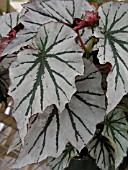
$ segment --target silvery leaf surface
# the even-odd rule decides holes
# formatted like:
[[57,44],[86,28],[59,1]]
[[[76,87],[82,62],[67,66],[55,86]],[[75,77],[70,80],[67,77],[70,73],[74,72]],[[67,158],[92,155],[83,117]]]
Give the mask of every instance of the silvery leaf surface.
[[[22,18],[21,16],[20,22],[24,25],[24,29],[17,33],[16,37],[12,42],[12,43],[8,45],[6,49],[3,51],[3,55],[10,54],[14,52],[19,50],[22,47],[29,45],[31,45],[32,41],[32,39],[36,34],[38,31],[39,27],[40,27],[45,24],[52,21],[64,23],[69,24],[69,25],[73,23],[73,19],[76,18],[82,18],[85,13],[86,10],[94,10],[94,9],[89,3],[84,0],[80,1],[76,0],[72,0],[66,1],[68,0],[61,0],[63,1],[57,0],[55,1],[53,0],[45,2],[42,0],[35,0],[29,3],[23,4],[23,7],[26,12],[24,16]],[[87,32],[84,37],[85,41],[87,41],[91,34],[91,30],[89,30],[89,35]]]
[[[0,33],[0,40],[1,40],[8,35],[10,31],[12,31],[14,27],[15,27],[19,24],[19,20],[22,15],[23,17],[23,15],[25,11],[23,9],[21,13],[15,12],[10,13],[2,15],[0,18],[0,28],[1,26]],[[16,58],[16,54],[12,54],[10,55],[6,55],[6,57],[2,60],[1,64],[2,62],[3,67],[7,69],[10,65],[15,59]],[[9,44],[4,45],[4,44],[0,46],[0,48],[4,48],[2,49],[0,49],[0,56],[3,56],[3,52],[5,49]],[[6,42],[1,42],[4,43]]]
[[128,93],[128,81],[127,77],[128,71],[128,26],[128,3],[120,2],[108,2],[99,7],[98,11],[101,18],[100,17],[99,26],[99,31],[94,33],[99,37],[99,41],[98,46],[99,50],[98,57],[101,64],[103,64],[107,62],[109,62],[112,66],[111,70],[107,78],[108,85],[106,94],[108,99],[108,103],[107,110],[108,113],[115,108],[124,95]]
[[104,135],[110,138],[115,142],[116,146],[117,154],[116,152],[115,160],[115,164],[116,168],[119,166],[123,159],[127,154],[128,144],[128,132],[127,134],[128,127],[128,123],[126,119],[125,113],[124,113],[123,109],[117,108],[116,108],[108,114],[105,119],[105,125],[103,133]]
[[18,133],[17,133],[14,138],[14,139],[8,149],[7,154],[8,154],[13,151],[16,150],[18,150],[19,151],[22,145],[20,137]]
[[78,75],[82,75],[84,71],[84,66],[82,56],[83,54],[81,48],[75,43],[74,38],[76,34],[73,30],[63,24],[59,23],[49,23],[41,27],[36,37],[34,38],[33,43],[34,48],[30,49],[26,49],[20,52],[16,60],[12,64],[10,68],[11,85],[9,89],[9,94],[13,97],[14,101],[14,116],[17,122],[20,132],[20,136],[23,142],[25,136],[27,132],[27,124],[29,119],[32,115],[45,110],[47,106],[55,104],[61,113],[65,108],[65,104],[71,100],[72,95],[76,92],[75,77]]
[[20,15],[18,12],[11,12],[13,13],[9,13],[1,16],[0,19],[0,28],[1,26],[0,31],[0,39],[1,39],[7,35],[18,23]]
[[93,138],[91,140],[88,144],[87,146],[90,156],[96,160],[96,163],[99,168],[103,170],[115,170],[114,165],[115,167],[115,149],[113,143],[112,144],[110,139],[106,137],[101,134],[97,131]]
[[77,151],[72,145],[68,144],[67,145],[65,149],[61,155],[59,157],[55,158],[48,158],[47,161],[47,165],[51,167],[52,170],[63,170],[67,167],[69,166],[70,160],[78,154]]
[[101,75],[97,69],[90,61],[86,60],[85,63],[85,71],[84,76],[77,76],[76,81],[77,92],[73,96],[69,104],[66,104],[66,108],[60,113],[55,105],[47,107],[43,113],[37,114],[30,118],[30,124],[28,124],[28,132],[25,138],[25,141],[19,157],[15,163],[14,168],[21,167],[35,162],[39,162],[49,157],[56,157],[60,156],[65,148],[66,144],[70,142],[75,148],[79,151],[89,142],[93,135],[95,131],[96,124],[104,120],[105,112],[105,98],[104,93],[101,87]]

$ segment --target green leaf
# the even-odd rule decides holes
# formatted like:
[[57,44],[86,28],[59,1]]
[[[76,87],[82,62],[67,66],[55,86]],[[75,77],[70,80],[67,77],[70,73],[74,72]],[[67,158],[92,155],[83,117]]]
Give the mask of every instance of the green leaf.
[[73,145],[67,144],[66,148],[61,155],[57,158],[48,158],[47,165],[51,167],[51,170],[62,170],[69,166],[69,161],[70,163],[71,158],[77,155],[77,150],[72,146]]
[[125,157],[127,152],[128,146],[128,132],[127,134],[128,126],[128,122],[126,120],[125,113],[124,115],[123,109],[115,108],[117,109],[115,109],[106,116],[105,121],[105,125],[103,133],[104,135],[110,138],[115,142],[117,151],[115,159],[115,162],[116,168],[118,167],[123,159],[124,155]]
[[87,157],[82,159],[78,158],[75,158],[71,159],[69,166],[69,167],[64,170],[100,170],[96,165],[96,164],[94,159],[90,157]]
[[9,72],[6,68],[5,70],[1,64],[0,65],[0,94],[1,98],[0,96],[2,102],[2,98],[6,96],[7,95],[10,82],[9,76]]
[[88,0],[88,2],[99,2],[99,0]]
[[110,140],[104,136],[97,130],[96,134],[94,136],[88,144],[87,147],[90,155],[95,159],[96,159],[96,163],[98,167],[104,170],[110,170],[108,169],[114,170],[115,158],[115,150]]
[[[105,98],[104,93],[101,87],[101,76],[99,72],[95,66],[87,60],[85,62],[85,71],[84,76],[80,76],[76,78],[76,82],[77,92],[73,96],[69,104],[67,104],[65,110],[61,113],[56,109],[55,105],[47,107],[43,113],[40,113],[30,118],[30,123],[28,126],[28,132],[25,138],[25,142],[19,157],[16,162],[14,166],[15,168],[25,166],[32,163],[41,161],[48,157],[56,157],[60,156],[65,148],[66,144],[69,142],[79,151],[88,143],[95,131],[96,124],[103,120],[105,115]],[[20,114],[19,121],[23,121],[22,114]],[[22,133],[23,129],[24,128],[20,129],[20,133]]]
[[[127,112],[128,110],[128,94],[126,95],[125,95],[119,104],[121,105],[119,106],[121,106],[125,109],[123,110]],[[126,112],[126,114],[127,114],[127,113]]]
[[128,26],[128,3],[120,2],[110,2],[103,4],[98,10],[99,14],[101,18],[99,22],[99,34],[98,32],[99,41],[98,45],[99,49],[98,57],[101,64],[107,63],[107,62],[111,63],[112,67],[107,79],[108,85],[107,91],[106,96],[107,94],[108,102],[107,111],[108,113],[115,108],[124,95],[128,93],[128,81],[127,77],[128,73]]
[[76,92],[75,81],[75,77],[78,75],[82,75],[84,71],[84,67],[82,58],[82,54],[83,54],[81,49],[74,41],[76,34],[73,30],[66,26],[62,24],[58,23],[50,23],[42,26],[33,41],[34,48],[24,50],[18,54],[17,58],[12,64],[10,68],[10,76],[12,84],[11,84],[9,92],[14,99],[15,103],[14,104],[14,116],[18,124],[18,127],[20,131],[20,136],[23,141],[27,131],[26,125],[27,125],[29,119],[33,114],[43,112],[47,106],[52,105],[50,104],[55,104],[60,111],[64,110],[65,106],[71,99],[72,95]]

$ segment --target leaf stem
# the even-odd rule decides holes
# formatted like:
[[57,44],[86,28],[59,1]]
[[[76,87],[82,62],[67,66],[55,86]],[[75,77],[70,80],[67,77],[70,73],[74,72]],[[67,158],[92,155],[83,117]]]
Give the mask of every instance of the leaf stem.
[[10,13],[10,0],[6,0],[6,13]]
[[83,48],[85,52],[87,51],[86,47],[80,35],[79,31],[77,31],[78,39],[80,43],[82,48]]
[[0,9],[0,16],[3,15],[2,9]]

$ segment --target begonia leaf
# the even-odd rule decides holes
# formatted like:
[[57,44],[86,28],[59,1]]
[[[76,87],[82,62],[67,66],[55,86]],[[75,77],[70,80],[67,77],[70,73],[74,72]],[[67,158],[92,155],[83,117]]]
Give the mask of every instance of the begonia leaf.
[[82,75],[84,71],[84,66],[82,56],[82,51],[80,47],[76,44],[74,40],[76,33],[71,29],[63,24],[59,23],[49,23],[41,27],[38,33],[33,42],[34,48],[26,49],[19,53],[17,58],[12,64],[10,68],[10,72],[11,84],[9,92],[10,96],[12,96],[14,100],[14,116],[18,124],[18,127],[21,132],[20,136],[23,142],[25,136],[27,132],[27,128],[26,126],[30,117],[34,114],[40,112],[44,111],[46,107],[54,103],[60,111],[64,110],[65,106],[71,99],[72,95],[76,92],[75,81],[75,77],[78,75]]
[[[39,27],[43,26],[42,25],[52,21],[64,23],[67,25],[71,26],[72,23],[73,25],[73,19],[76,18],[82,18],[85,13],[86,10],[94,10],[94,6],[93,8],[89,3],[84,0],[80,1],[76,0],[72,0],[66,1],[68,0],[61,0],[63,1],[57,0],[55,1],[53,0],[45,2],[42,0],[35,0],[31,2],[24,4],[23,5],[24,11],[26,8],[26,12],[24,16],[22,18],[21,16],[20,22],[24,25],[24,29],[17,33],[16,37],[11,44],[10,43],[4,51],[3,50],[3,55],[10,54],[14,52],[19,50],[20,48],[25,46],[27,45],[31,45],[32,41],[32,39],[36,34],[38,31]],[[84,34],[87,36],[84,36],[85,40],[86,41],[87,41],[89,37],[90,39],[91,31],[89,28],[89,34]]]
[[98,57],[101,64],[103,64],[107,62],[109,62],[112,66],[111,70],[107,78],[108,85],[106,94],[108,99],[108,103],[107,110],[108,113],[115,108],[124,95],[128,93],[128,81],[127,77],[128,71],[128,26],[128,3],[120,2],[108,2],[99,7],[98,11],[101,18],[99,22],[99,26],[100,30],[98,34],[99,39],[99,43],[98,44],[99,50]]
[[66,144],[70,142],[75,148],[79,151],[89,142],[95,132],[95,128],[96,124],[103,120],[105,115],[105,100],[104,93],[101,87],[101,76],[99,72],[95,66],[87,60],[85,62],[85,72],[84,76],[77,76],[76,82],[77,92],[73,96],[69,104],[67,104],[65,109],[60,113],[55,105],[47,107],[43,113],[37,114],[30,118],[30,124],[28,124],[28,132],[25,138],[25,142],[18,159],[17,160],[13,167],[15,168],[24,166],[35,162],[39,162],[46,159],[48,157],[56,157],[60,156],[65,148]]
[[110,138],[115,142],[116,146],[117,154],[116,152],[115,160],[115,164],[116,168],[119,166],[123,159],[127,154],[128,144],[128,132],[127,134],[128,127],[128,123],[126,119],[126,117],[123,111],[123,109],[117,108],[116,108],[108,114],[105,119],[105,127],[103,133],[106,136]]

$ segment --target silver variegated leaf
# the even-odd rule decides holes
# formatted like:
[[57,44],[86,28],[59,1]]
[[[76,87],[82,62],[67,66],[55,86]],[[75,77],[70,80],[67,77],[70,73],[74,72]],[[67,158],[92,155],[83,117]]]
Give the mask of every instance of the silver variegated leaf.
[[24,25],[28,24],[29,29],[32,25],[32,24],[36,26],[36,27],[41,26],[41,25],[50,21],[55,21],[64,23],[68,24],[72,24],[74,18],[82,18],[85,13],[86,10],[90,11],[95,10],[93,6],[92,6],[87,2],[85,0],[81,1],[75,0],[55,0],[57,1],[52,0],[45,2],[42,0],[34,0],[33,2],[24,4],[22,5],[27,11],[26,15],[21,19],[21,21]]
[[12,62],[16,59],[17,55],[15,54],[11,54],[9,55],[8,55],[3,59],[1,63],[4,68],[7,69],[9,68]]
[[9,13],[1,16],[0,19],[0,28],[1,26],[0,31],[0,39],[1,39],[6,36],[7,36],[7,35],[18,23],[20,15],[18,12],[11,12],[13,13]]
[[103,120],[105,115],[105,99],[103,90],[101,88],[101,76],[99,72],[95,66],[87,60],[85,62],[85,75],[77,77],[76,81],[77,91],[73,96],[69,104],[67,104],[65,109],[61,114],[54,105],[49,107],[42,113],[38,114],[32,118],[31,124],[29,124],[29,128],[28,133],[25,138],[25,143],[20,154],[19,158],[14,166],[15,168],[27,165],[35,162],[39,162],[43,160],[48,157],[58,157],[64,150],[67,143],[70,142],[76,149],[80,151],[89,141],[92,137],[95,131],[96,124]]
[[[19,18],[23,15],[25,11],[24,10],[20,13],[16,12],[9,13],[4,15],[0,17],[0,27],[1,25],[0,34],[0,40],[4,37],[6,37],[11,30],[16,26],[19,24]],[[11,54],[13,55],[8,55],[3,59],[1,63],[2,63],[3,67],[7,69],[14,60],[15,60],[16,56],[15,54]],[[0,49],[0,56],[2,56],[1,52],[3,53],[2,51],[5,49]]]
[[99,24],[100,30],[98,34],[99,38],[99,42],[98,44],[99,50],[98,57],[101,64],[108,62],[110,62],[112,66],[112,68],[108,76],[107,80],[108,84],[107,93],[106,93],[108,100],[108,104],[107,111],[108,113],[115,108],[115,107],[126,93],[128,93],[128,81],[127,77],[128,71],[128,26],[128,3],[120,2],[109,2],[105,4],[104,4],[100,7],[98,11],[101,18],[99,22]]
[[33,43],[34,45],[34,49],[26,49],[19,53],[17,58],[12,64],[10,68],[10,76],[12,84],[11,84],[9,92],[14,99],[15,105],[14,116],[18,124],[18,127],[20,131],[20,136],[23,142],[27,130],[26,127],[28,120],[33,114],[44,111],[46,107],[54,103],[60,111],[64,110],[65,106],[71,99],[72,95],[76,92],[75,79],[76,75],[82,75],[84,71],[84,66],[82,58],[82,50],[74,41],[76,34],[73,30],[63,24],[59,23],[50,23],[41,27],[37,35],[34,39]]
[[105,121],[105,127],[103,133],[106,136],[112,139],[116,144],[116,149],[117,151],[115,159],[115,164],[116,168],[119,166],[123,159],[127,154],[128,144],[128,123],[126,119],[126,117],[123,111],[123,109],[116,108],[107,115]]
[[101,133],[97,130],[96,134],[94,136],[88,144],[87,146],[90,156],[94,158],[96,161],[97,166],[101,169],[104,170],[111,170],[109,169],[113,170],[116,168],[114,168],[115,162],[115,149],[113,145],[109,139],[109,138],[104,137],[106,136],[101,135]]
[[13,151],[16,150],[18,150],[19,151],[22,145],[20,137],[18,133],[15,135],[15,137],[8,149],[7,154],[8,154]]
[[57,158],[48,158],[47,163],[47,165],[51,167],[51,170],[64,170],[67,166],[68,168],[71,158],[76,156],[78,154],[77,151],[72,145],[68,144],[67,144],[66,148],[61,155]]
[[[23,4],[24,9],[26,9],[26,13],[25,14],[20,20],[20,22],[26,27],[18,33],[16,37],[11,44],[10,43],[4,51],[3,50],[3,55],[9,54],[19,50],[20,48],[29,44],[30,45],[31,45],[31,41],[32,39],[36,34],[40,26],[42,26],[42,25],[52,21],[64,23],[69,24],[69,25],[73,23],[73,19],[76,18],[83,18],[81,17],[85,14],[85,10],[94,10],[94,9],[89,3],[84,0],[80,1],[76,0],[69,0],[71,1],[63,0],[62,1],[58,0],[55,1],[53,0],[45,2],[42,0],[35,0],[29,3]],[[91,34],[91,30],[86,28],[85,30],[87,30],[87,34],[84,34],[85,41],[87,41],[89,37],[90,39]]]

